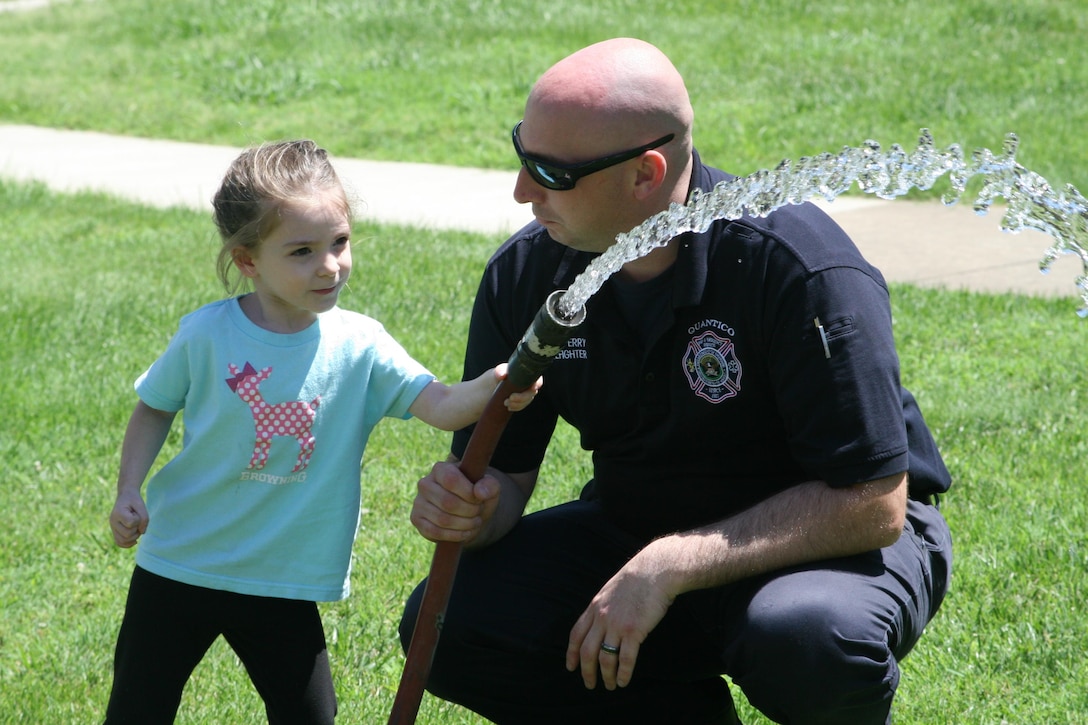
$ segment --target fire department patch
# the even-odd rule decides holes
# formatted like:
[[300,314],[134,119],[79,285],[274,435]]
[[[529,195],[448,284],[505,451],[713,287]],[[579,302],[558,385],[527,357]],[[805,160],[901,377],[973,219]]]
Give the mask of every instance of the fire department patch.
[[691,340],[685,352],[683,363],[684,372],[694,393],[712,403],[719,403],[738,394],[740,387],[742,367],[737,357],[733,343],[730,339],[720,337],[711,331],[707,331]]

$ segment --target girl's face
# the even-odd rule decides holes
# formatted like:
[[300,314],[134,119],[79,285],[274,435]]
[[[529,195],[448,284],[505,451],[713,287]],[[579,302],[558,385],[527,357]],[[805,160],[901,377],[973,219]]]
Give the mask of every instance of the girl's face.
[[350,225],[343,207],[342,197],[332,190],[318,193],[311,197],[295,200],[281,207],[278,225],[260,244],[255,254],[237,253],[234,261],[243,274],[253,280],[255,294],[242,299],[242,305],[248,316],[259,326],[278,332],[295,332],[306,328],[316,320],[317,315],[334,307],[351,271]]

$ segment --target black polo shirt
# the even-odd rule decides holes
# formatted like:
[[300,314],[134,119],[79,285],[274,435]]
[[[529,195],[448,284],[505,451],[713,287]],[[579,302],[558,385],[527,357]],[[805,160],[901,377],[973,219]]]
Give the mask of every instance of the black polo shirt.
[[[794,484],[818,478],[837,488],[910,470],[912,496],[946,491],[951,480],[912,397],[900,385],[887,288],[880,272],[867,263],[847,235],[816,206],[785,206],[766,217],[716,221],[706,233],[684,235],[676,264],[665,277],[645,283],[643,290],[613,278],[587,303],[587,318],[545,373],[545,385],[532,405],[512,417],[491,462],[509,473],[530,470],[540,465],[559,415],[580,431],[582,446],[593,454],[594,478],[582,496],[599,498],[613,517],[632,532],[648,536],[688,528],[725,517]],[[489,261],[474,305],[464,375],[469,379],[508,358],[550,292],[567,288],[593,257],[555,243],[536,222],[513,235]],[[707,191],[729,175],[701,164],[696,154],[692,184]],[[453,453],[463,454],[469,431],[455,433]],[[814,320],[822,324],[827,349]]]

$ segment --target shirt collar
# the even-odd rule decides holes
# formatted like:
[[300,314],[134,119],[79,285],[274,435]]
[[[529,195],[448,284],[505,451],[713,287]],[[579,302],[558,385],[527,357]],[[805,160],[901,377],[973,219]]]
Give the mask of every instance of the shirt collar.
[[[691,232],[681,235],[675,269],[673,300],[675,308],[696,305],[702,300],[708,275],[708,253],[710,241],[715,230],[712,224],[706,232],[700,233]],[[702,164],[698,152],[693,150],[693,160],[691,180],[689,184],[688,200],[696,187],[705,193],[710,192],[716,183],[709,168]]]

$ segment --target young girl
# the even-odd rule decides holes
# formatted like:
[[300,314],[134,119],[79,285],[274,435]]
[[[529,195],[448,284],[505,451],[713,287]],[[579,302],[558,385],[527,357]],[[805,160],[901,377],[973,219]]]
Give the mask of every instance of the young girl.
[[[504,372],[503,364],[474,380],[449,386],[439,383],[371,318],[338,308],[337,300],[351,273],[351,213],[346,194],[323,149],[308,141],[293,141],[248,149],[234,161],[214,199],[215,220],[223,241],[218,264],[220,278],[232,293],[228,272],[236,267],[254,292],[209,304],[185,317],[166,351],[135,383],[139,398],[124,437],[115,505],[108,519],[117,545],[131,548],[142,535],[115,654],[114,680],[106,723],[172,723],[186,681],[216,637],[222,634],[241,659],[265,704],[269,722],[332,723],[337,705],[316,601],[335,601],[348,595],[350,554],[359,518],[361,461],[368,436],[381,417],[415,417],[447,431],[475,422]],[[140,491],[176,415],[184,408],[184,448],[148,482],[146,507]],[[517,410],[531,402],[536,388],[507,398],[509,408]]]

